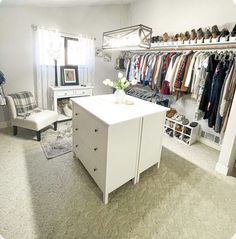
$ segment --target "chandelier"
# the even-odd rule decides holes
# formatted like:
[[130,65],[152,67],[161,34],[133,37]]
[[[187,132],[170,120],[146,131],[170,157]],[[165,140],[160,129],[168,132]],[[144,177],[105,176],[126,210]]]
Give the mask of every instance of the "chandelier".
[[119,49],[117,50],[129,48],[127,49],[129,49],[150,48],[151,44],[152,30],[153,29],[146,26],[139,24],[141,25],[137,25],[120,29],[110,31],[106,32],[103,33],[103,43],[102,48],[105,49]]

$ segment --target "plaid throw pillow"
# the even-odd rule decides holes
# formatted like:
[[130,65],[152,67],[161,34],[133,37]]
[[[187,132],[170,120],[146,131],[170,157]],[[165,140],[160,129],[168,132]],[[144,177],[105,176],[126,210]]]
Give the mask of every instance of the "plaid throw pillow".
[[16,108],[17,114],[19,116],[23,116],[29,112],[30,111],[34,110],[37,106],[34,98],[31,92],[23,91],[25,92],[21,92],[14,94],[9,95],[12,97]]

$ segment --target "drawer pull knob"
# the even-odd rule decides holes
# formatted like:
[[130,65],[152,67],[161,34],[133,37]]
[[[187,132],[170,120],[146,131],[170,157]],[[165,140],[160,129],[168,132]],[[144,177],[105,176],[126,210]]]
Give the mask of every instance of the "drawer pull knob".
[[95,129],[94,132],[98,132],[98,129]]
[[77,148],[78,148],[78,145],[74,146]]
[[94,168],[94,172],[95,172],[99,169],[96,168]]
[[97,146],[95,149],[94,147],[94,151],[97,151],[98,150]]
[[78,113],[75,113],[75,116],[78,116]]
[[75,131],[78,131],[78,128],[75,128]]

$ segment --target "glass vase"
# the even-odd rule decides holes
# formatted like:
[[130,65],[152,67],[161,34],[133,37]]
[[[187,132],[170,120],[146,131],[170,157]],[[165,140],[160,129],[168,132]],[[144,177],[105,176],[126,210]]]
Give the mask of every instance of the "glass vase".
[[114,93],[115,98],[115,102],[116,104],[120,104],[124,103],[124,100],[126,95],[125,91],[121,89],[117,89]]

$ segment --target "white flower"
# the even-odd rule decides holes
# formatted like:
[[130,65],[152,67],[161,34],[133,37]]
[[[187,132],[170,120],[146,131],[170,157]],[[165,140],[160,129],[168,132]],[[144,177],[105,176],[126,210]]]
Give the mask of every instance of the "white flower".
[[125,88],[127,88],[130,84],[131,83],[127,82],[125,84]]
[[114,84],[111,80],[108,84],[108,86],[113,87],[114,85]]
[[118,78],[120,79],[123,78],[123,75],[120,71],[118,74]]
[[133,79],[131,82],[131,85],[136,85],[137,84],[137,80]]
[[122,83],[125,83],[126,82],[126,78],[124,76],[121,80]]
[[105,79],[103,82],[104,85],[110,85],[108,84],[112,81],[109,79]]

